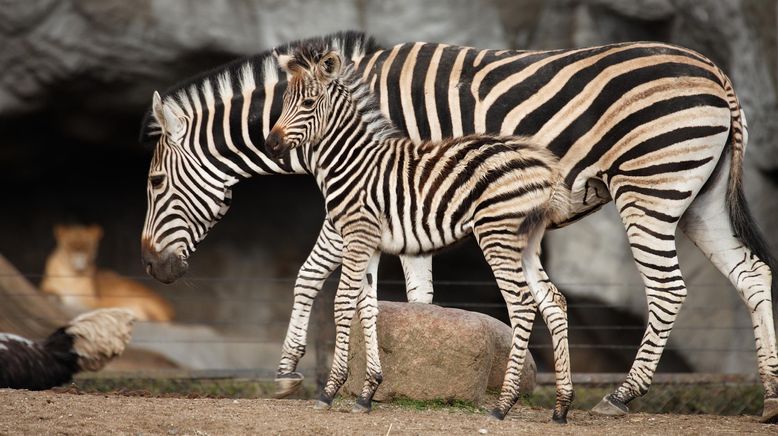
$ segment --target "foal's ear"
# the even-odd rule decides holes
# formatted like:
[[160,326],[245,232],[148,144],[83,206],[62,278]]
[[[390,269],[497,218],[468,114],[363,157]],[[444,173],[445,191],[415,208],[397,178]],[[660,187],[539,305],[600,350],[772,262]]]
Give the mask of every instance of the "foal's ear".
[[339,53],[334,51],[330,51],[323,56],[318,63],[316,69],[316,78],[326,84],[331,82],[340,74],[342,67],[342,59]]
[[286,54],[282,54],[275,50],[273,50],[273,55],[276,59],[280,68],[285,72],[289,74],[293,74],[290,68],[290,61],[292,61],[292,56]]

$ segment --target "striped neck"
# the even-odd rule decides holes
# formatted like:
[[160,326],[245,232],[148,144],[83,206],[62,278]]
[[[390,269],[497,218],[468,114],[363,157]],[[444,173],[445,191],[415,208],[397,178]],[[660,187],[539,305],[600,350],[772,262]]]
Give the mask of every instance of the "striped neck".
[[327,90],[332,100],[332,109],[320,140],[316,142],[307,142],[298,149],[303,151],[304,159],[303,164],[310,173],[314,174],[322,190],[326,193],[326,180],[328,175],[338,173],[350,167],[363,156],[391,147],[388,139],[403,139],[404,137],[381,111],[377,100],[367,85],[363,83],[353,64],[346,66],[341,76],[328,85]]
[[165,97],[165,105],[172,105],[189,121],[182,145],[199,164],[226,179],[239,180],[258,175],[287,174],[299,174],[305,172],[296,159],[291,159],[286,163],[277,163],[266,156],[264,149],[264,139],[274,118],[278,116],[278,109],[285,82],[271,54],[262,59],[244,63],[237,72],[228,69],[217,74],[206,77]]
[[[233,182],[257,175],[293,174],[309,173],[302,163],[301,152],[292,153],[290,158],[279,163],[265,155],[265,138],[280,113],[283,92],[286,86],[286,75],[280,70],[272,50],[260,54],[235,61],[217,69],[200,75],[170,89],[164,93],[164,103],[172,105],[188,119],[188,128],[182,145],[200,165],[214,176]],[[340,32],[319,38],[297,41],[275,49],[279,53],[286,53],[298,46],[316,40],[339,49],[350,59],[357,59],[380,48],[370,36],[355,32]],[[148,111],[141,133],[141,142],[154,142],[160,133]]]

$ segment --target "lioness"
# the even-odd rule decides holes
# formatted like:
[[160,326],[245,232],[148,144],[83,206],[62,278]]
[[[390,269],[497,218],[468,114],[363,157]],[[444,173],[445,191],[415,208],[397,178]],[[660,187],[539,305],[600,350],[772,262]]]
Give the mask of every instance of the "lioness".
[[122,307],[132,310],[139,320],[170,321],[174,315],[174,311],[170,303],[139,282],[123,277],[113,271],[98,269],[95,264],[99,244],[103,234],[102,228],[98,225],[83,226],[75,225],[55,225],[54,230],[57,246],[47,260],[44,276],[40,286],[43,291],[58,295],[64,304],[83,310],[111,307]]

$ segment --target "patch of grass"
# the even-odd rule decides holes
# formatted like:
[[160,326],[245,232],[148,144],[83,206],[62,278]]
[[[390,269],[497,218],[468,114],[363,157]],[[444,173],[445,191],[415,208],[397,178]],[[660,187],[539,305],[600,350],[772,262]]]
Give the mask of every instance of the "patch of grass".
[[469,401],[459,400],[445,400],[441,399],[433,400],[418,400],[406,398],[397,398],[392,400],[391,404],[414,410],[453,410],[462,411],[470,413],[482,413],[484,409]]

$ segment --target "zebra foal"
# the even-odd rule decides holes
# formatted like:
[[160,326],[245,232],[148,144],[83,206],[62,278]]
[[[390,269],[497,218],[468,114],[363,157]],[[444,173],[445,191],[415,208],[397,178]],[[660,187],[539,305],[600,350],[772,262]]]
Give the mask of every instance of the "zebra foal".
[[382,380],[376,333],[377,303],[373,276],[368,272],[369,264],[377,262],[381,251],[395,254],[418,255],[439,250],[474,234],[507,304],[513,325],[513,347],[500,399],[492,414],[502,420],[518,398],[518,382],[535,311],[539,307],[553,336],[558,393],[553,419],[564,423],[573,394],[568,359],[566,308],[563,297],[551,283],[543,280],[539,258],[540,241],[548,223],[568,214],[569,193],[552,153],[520,137],[473,135],[436,142],[416,143],[400,134],[381,112],[375,99],[351,63],[344,67],[342,55],[323,44],[308,44],[297,49],[290,55],[279,55],[279,63],[290,75],[280,116],[265,142],[269,155],[281,159],[288,151],[301,148],[304,164],[312,174],[324,196],[328,217],[343,240],[342,273],[335,301],[336,345],[331,373],[317,405],[327,409],[347,377],[348,337],[353,315],[358,314],[365,337],[367,358],[366,379],[354,411],[369,411],[374,394]]

